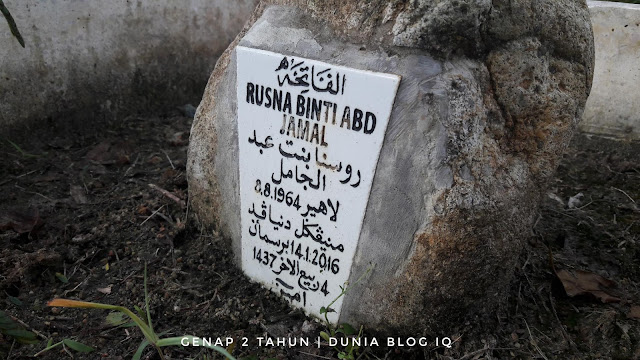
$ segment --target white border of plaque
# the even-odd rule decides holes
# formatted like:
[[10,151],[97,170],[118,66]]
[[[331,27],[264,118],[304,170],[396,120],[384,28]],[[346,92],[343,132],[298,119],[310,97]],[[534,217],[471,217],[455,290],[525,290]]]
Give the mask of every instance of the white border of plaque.
[[[242,269],[251,278],[265,285],[308,313],[319,316],[321,307],[326,306],[338,296],[349,277],[380,152],[400,78],[396,75],[359,70],[308,59],[237,46],[237,89],[242,261]],[[342,297],[332,307],[335,311],[328,314],[330,322],[337,322],[342,304]]]

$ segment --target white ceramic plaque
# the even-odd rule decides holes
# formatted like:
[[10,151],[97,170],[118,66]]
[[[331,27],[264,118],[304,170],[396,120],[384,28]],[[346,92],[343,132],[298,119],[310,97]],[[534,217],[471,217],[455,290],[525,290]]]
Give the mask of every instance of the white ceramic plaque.
[[[242,253],[242,268],[246,274],[280,294],[295,306],[303,308],[308,313],[320,316],[321,307],[329,305],[341,292],[341,287],[348,280],[380,151],[400,78],[395,75],[358,70],[303,58],[237,46],[237,86]],[[343,297],[330,307],[336,312],[329,312],[329,321],[336,322],[339,316]]]

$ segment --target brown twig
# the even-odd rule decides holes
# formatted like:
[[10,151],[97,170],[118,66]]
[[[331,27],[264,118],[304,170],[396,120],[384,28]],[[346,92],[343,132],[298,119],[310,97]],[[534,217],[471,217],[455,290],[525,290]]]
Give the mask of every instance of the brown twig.
[[64,291],[63,296],[67,296],[68,293],[73,292],[79,288],[79,287],[87,282],[89,278],[92,274],[90,272],[85,279],[81,282],[77,284],[74,288],[67,290]]
[[540,348],[538,347],[537,342],[534,338],[529,327],[528,323],[523,319],[525,323],[526,327],[530,337],[530,342],[541,356],[543,359],[548,360],[548,359],[544,354]]
[[159,212],[158,211],[156,215],[157,215],[164,219],[166,222],[170,224],[174,227],[176,227],[176,225],[168,216],[163,214],[164,213]]
[[6,359],[9,360],[10,360],[14,346],[16,342],[16,340],[14,339],[7,355]]
[[183,208],[185,207],[185,201],[181,199],[172,193],[154,184],[149,184],[149,187],[158,191],[164,195],[177,203]]
[[140,155],[140,153],[138,153],[134,161],[130,167],[126,170],[123,176],[126,177],[129,171],[135,167],[139,159]]
[[549,292],[549,299],[551,306],[551,308],[555,317],[559,324],[562,333],[565,339],[569,344],[573,349],[575,345],[575,344],[569,336],[559,318],[554,305],[553,302],[553,298],[551,292]]
[[626,196],[630,200],[635,204],[635,200],[629,196],[626,192],[618,188],[612,186],[611,188],[620,192]]
[[162,150],[163,154],[164,153],[172,168],[173,169],[175,170],[176,169],[174,165],[166,151]]
[[12,315],[8,314],[12,319],[13,320],[29,330],[44,340],[45,340],[49,339],[36,330],[34,329],[24,322],[16,317]]
[[155,215],[163,208],[164,208],[165,205],[162,205],[160,208],[155,211],[144,220],[140,225],[141,226],[145,223]]
[[574,211],[583,209],[592,204],[593,202],[592,197],[588,203],[584,205],[579,207],[571,208],[567,209],[567,211]]

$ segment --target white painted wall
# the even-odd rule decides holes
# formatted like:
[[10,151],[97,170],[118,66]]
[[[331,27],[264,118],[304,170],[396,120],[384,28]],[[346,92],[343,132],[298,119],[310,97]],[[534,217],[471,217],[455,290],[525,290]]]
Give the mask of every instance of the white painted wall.
[[588,1],[590,9],[595,41],[595,67],[592,91],[588,100],[580,127],[581,131],[611,136],[618,138],[640,139],[640,5],[597,1]]
[[26,43],[24,50],[13,37],[4,18],[0,16],[0,128],[19,122],[60,117],[70,112],[86,109],[87,113],[109,115],[161,100],[186,101],[186,97],[201,94],[218,56],[241,29],[255,7],[257,0],[112,0],[3,0],[14,17]]
[[[24,50],[13,37],[4,19],[0,17],[0,128],[20,122],[62,117],[83,110],[92,117],[106,116],[133,111],[146,105],[164,103],[173,106],[200,95],[219,55],[240,30],[256,5],[257,0],[113,0],[3,0],[13,15],[26,42]],[[593,87],[580,127],[583,131],[620,137],[640,139],[640,5],[595,1],[589,1],[596,45],[596,62]]]

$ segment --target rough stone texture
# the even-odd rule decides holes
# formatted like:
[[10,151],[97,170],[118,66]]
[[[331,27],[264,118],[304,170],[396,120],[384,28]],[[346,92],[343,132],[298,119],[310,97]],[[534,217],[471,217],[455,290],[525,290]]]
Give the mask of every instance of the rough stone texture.
[[639,64],[640,50],[640,5],[597,1],[590,1],[589,6],[593,28],[595,44],[595,64],[593,89],[586,105],[580,129],[587,132],[627,139],[640,139],[640,103],[637,98],[640,91],[640,68]]
[[529,235],[539,198],[579,120],[591,86],[594,53],[588,10],[585,1],[563,0],[524,1],[518,0],[364,1],[272,1],[261,2],[247,27],[219,60],[209,82],[192,128],[188,167],[188,175],[191,204],[202,221],[231,238],[239,263],[240,245],[235,74],[235,49],[236,44],[319,60],[335,64],[402,75],[402,79],[380,156],[351,273],[352,282],[365,272],[369,262],[377,265],[365,282],[346,295],[340,320],[364,325],[371,329],[395,334],[425,332],[441,335],[458,328],[466,322],[490,324],[496,320],[525,240]]
[[[257,0],[230,1],[221,0],[155,1],[138,0],[110,2],[99,0],[70,0],[50,1],[28,0],[4,0],[5,4],[14,17],[26,43],[26,48],[22,48],[11,34],[4,18],[0,16],[0,129],[27,123],[35,128],[54,125],[61,118],[66,121],[73,114],[80,114],[81,122],[135,113],[162,104],[174,107],[199,98],[217,58],[234,38],[253,11]],[[40,121],[49,118],[55,119],[50,122]]]

